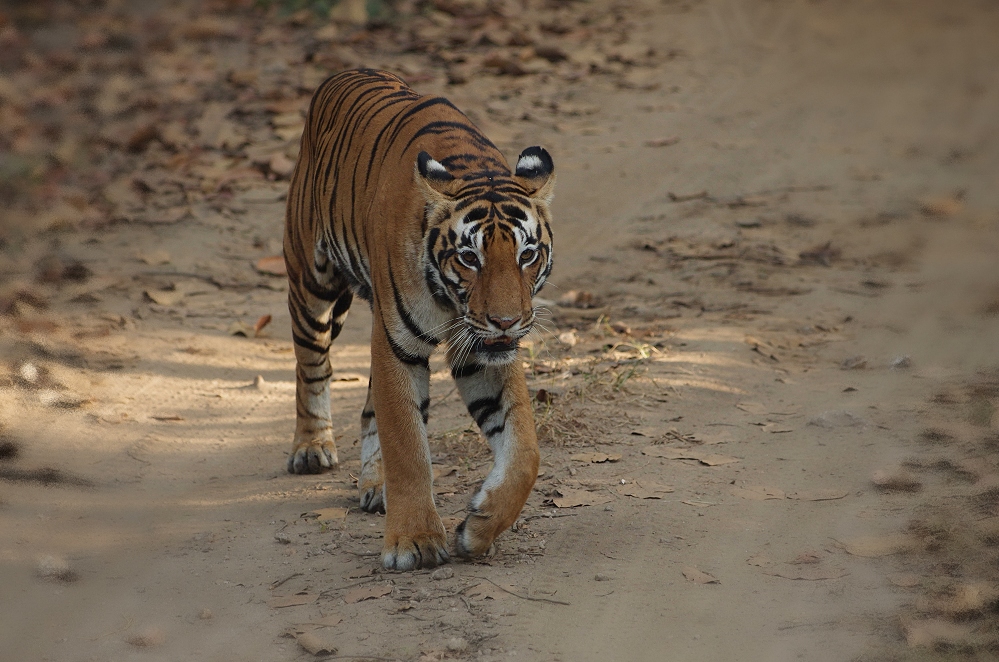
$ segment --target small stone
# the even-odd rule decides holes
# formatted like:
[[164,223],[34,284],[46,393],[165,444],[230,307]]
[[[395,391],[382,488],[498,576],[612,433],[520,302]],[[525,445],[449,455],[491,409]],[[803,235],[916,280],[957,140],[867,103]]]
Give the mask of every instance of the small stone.
[[198,618],[202,620],[211,620],[214,616],[213,612],[210,609],[204,608],[199,611]]
[[451,652],[464,652],[469,648],[469,644],[466,639],[459,637],[451,637],[446,644],[447,650]]
[[25,362],[19,367],[18,372],[19,376],[26,382],[33,384],[37,383],[40,375],[38,367],[34,364],[30,362]]
[[76,577],[76,573],[72,571],[67,561],[63,558],[52,555],[46,555],[39,558],[36,567],[36,573],[40,578],[51,581],[59,581],[68,582],[75,581]]
[[454,576],[454,572],[453,568],[446,566],[437,569],[432,572],[430,576],[431,580],[438,581],[450,579]]
[[274,539],[278,542],[282,544],[291,544],[291,539],[289,535],[283,532],[279,532],[274,535]]
[[578,342],[578,335],[574,329],[561,333],[558,337],[559,342],[568,347],[574,347]]
[[890,363],[890,368],[894,370],[909,369],[912,365],[912,361],[910,357],[906,355],[901,355],[894,358]]
[[597,582],[609,581],[612,579],[610,576],[603,574],[596,574],[594,578]]

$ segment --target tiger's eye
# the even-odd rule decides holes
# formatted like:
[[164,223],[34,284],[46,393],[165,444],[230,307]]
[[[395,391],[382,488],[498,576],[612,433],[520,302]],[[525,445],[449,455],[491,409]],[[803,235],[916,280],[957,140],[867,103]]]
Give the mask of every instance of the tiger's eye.
[[480,265],[479,259],[475,251],[469,250],[463,250],[458,252],[457,256],[459,261],[468,268],[477,269]]
[[526,266],[533,262],[537,255],[537,251],[533,249],[525,249],[520,255],[520,262],[522,266]]

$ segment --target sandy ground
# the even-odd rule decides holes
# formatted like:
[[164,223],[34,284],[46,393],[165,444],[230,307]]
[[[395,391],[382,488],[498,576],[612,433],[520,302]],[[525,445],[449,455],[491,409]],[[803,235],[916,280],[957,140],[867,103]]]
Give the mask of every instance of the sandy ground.
[[[494,77],[475,77],[459,86],[434,77],[416,87],[445,94],[482,121],[512,157],[523,145],[544,144],[557,161],[556,271],[545,293],[553,319],[524,357],[542,431],[542,474],[517,526],[502,536],[492,557],[431,572],[381,573],[378,564],[383,518],[360,512],[353,481],[359,469],[358,422],[368,370],[368,312],[356,306],[334,350],[334,416],[342,465],[333,475],[293,476],[283,470],[293,429],[294,367],[283,281],[252,268],[280,245],[284,183],[259,181],[224,201],[193,200],[190,214],[170,224],[131,223],[42,233],[5,245],[5,288],[30,287],[51,303],[44,311],[21,302],[0,318],[0,419],[5,442],[0,495],[0,658],[12,660],[312,660],[308,646],[351,659],[785,661],[995,659],[999,468],[999,312],[999,7],[983,2],[778,3],[720,1],[634,4],[639,38],[662,54],[635,88],[598,75],[574,82],[540,81],[537,93],[505,93]],[[451,530],[491,461],[438,358],[432,384],[431,430],[439,508]],[[94,275],[84,282],[33,283],[42,257],[81,261]],[[545,94],[571,100],[581,112],[552,119],[536,110]],[[274,318],[261,337],[231,336],[234,322],[251,326],[264,314]]]

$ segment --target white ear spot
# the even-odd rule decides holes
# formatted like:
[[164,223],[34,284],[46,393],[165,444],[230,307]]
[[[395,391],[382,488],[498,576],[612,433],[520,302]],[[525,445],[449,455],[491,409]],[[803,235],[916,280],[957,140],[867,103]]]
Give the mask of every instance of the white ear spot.
[[426,162],[425,166],[428,173],[431,172],[442,173],[447,174],[448,172],[444,165],[433,159],[431,159]]
[[542,160],[537,156],[532,154],[521,157],[518,162],[515,169],[516,171],[520,171],[524,170],[529,171],[538,169],[543,166]]

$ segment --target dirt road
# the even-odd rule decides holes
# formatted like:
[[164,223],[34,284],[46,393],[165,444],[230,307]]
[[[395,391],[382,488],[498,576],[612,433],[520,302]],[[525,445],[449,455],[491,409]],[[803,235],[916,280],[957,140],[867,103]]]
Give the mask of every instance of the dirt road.
[[[636,2],[604,7],[569,3],[551,15],[566,23],[563,59],[512,37],[506,46],[477,43],[457,52],[364,49],[364,39],[321,41],[307,67],[321,68],[326,47],[344,61],[345,42],[368,64],[401,69],[424,91],[444,93],[485,127],[507,154],[542,143],[557,162],[556,272],[544,293],[553,319],[523,354],[542,439],[542,475],[520,521],[482,562],[456,562],[434,572],[382,573],[378,566],[383,520],[359,511],[354,481],[359,469],[358,423],[368,373],[368,313],[357,305],[334,349],[334,418],[342,465],[336,474],[301,477],[283,470],[293,429],[294,366],[283,280],[254,267],[279,250],[284,191],[281,172],[306,92],[281,100],[254,96],[302,61],[276,62],[324,27],[302,17],[282,41],[265,30],[183,32],[211,57],[235,61],[227,82],[256,71],[228,112],[201,124],[196,158],[160,136],[140,150],[111,145],[107,162],[135,163],[123,190],[107,179],[110,224],[52,222],[65,207],[48,205],[7,223],[0,247],[0,648],[9,660],[275,660],[316,658],[419,660],[922,660],[943,653],[976,660],[995,659],[999,523],[999,186],[999,9],[987,3]],[[491,460],[438,357],[432,379],[431,431],[439,509],[451,531]],[[439,3],[430,26],[463,20],[459,3]],[[520,34],[508,6],[497,4],[495,29]],[[178,84],[160,75],[154,89],[177,96],[200,69]],[[265,314],[274,318],[255,338],[253,326]],[[249,136],[235,150],[225,135]]]

